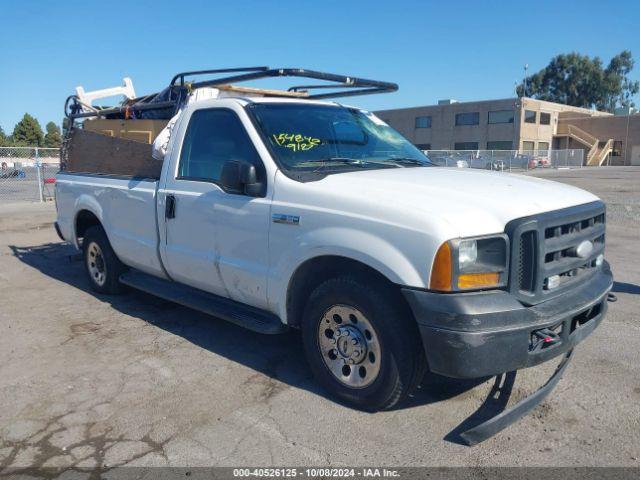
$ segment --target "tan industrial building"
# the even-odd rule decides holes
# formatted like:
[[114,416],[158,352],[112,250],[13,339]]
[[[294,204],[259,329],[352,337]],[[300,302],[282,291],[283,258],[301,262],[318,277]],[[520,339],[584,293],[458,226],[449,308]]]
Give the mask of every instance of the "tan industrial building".
[[457,102],[453,100],[443,100],[436,105],[377,111],[376,114],[420,148],[424,150],[516,150],[525,151],[557,149],[585,149],[584,162],[589,165],[640,165],[640,115],[619,115],[528,98],[511,98],[505,99],[469,102]]

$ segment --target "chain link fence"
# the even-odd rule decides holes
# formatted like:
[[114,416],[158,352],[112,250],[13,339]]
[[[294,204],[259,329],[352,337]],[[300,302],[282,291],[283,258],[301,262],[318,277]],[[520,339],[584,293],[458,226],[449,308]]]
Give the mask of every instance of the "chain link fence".
[[529,151],[507,150],[428,150],[424,151],[433,163],[442,166],[464,168],[473,168],[502,171],[526,171],[541,168],[582,168],[584,161],[584,149],[567,149],[565,150],[537,150]]
[[[22,147],[0,147],[0,161],[2,168],[0,174],[0,203],[10,203],[24,201],[42,202],[53,199],[55,187],[55,174],[59,171],[60,153],[58,148]],[[585,151],[581,149],[569,149],[567,150],[540,150],[528,151],[506,150],[426,150],[425,152],[431,161],[441,166],[464,168],[475,168],[502,171],[525,171],[542,168],[583,168]]]
[[0,202],[7,203],[26,201],[42,202],[53,199],[55,183],[55,175],[59,170],[59,149],[55,148],[25,147],[0,147]]

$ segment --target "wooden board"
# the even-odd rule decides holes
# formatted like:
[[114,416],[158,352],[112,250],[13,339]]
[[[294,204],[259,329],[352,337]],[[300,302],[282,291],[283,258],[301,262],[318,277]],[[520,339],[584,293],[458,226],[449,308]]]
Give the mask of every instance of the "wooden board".
[[100,119],[86,119],[83,125],[84,130],[100,133],[114,137],[120,137],[145,143],[150,144],[164,128],[167,124],[169,120],[133,119],[126,120],[120,119]]
[[309,97],[308,92],[299,92],[278,90],[236,86],[234,85],[216,85],[214,88],[225,91],[240,93],[245,93],[268,96],[292,97],[297,98],[305,98]]
[[80,129],[75,129],[68,144],[65,163],[62,169],[70,173],[85,173],[150,178],[159,179],[163,163],[152,158],[152,149],[151,145],[124,138],[113,137],[91,131]]

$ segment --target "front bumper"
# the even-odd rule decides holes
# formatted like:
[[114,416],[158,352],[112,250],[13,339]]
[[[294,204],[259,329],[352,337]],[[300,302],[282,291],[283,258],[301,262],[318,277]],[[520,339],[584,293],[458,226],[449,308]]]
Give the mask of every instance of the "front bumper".
[[[589,335],[601,322],[607,310],[607,295],[614,282],[609,266],[605,261],[603,266],[581,285],[561,296],[530,307],[524,306],[509,293],[504,291],[479,292],[444,294],[406,288],[402,290],[412,310],[418,324],[430,370],[435,373],[456,378],[473,378],[496,375],[536,365],[568,352]],[[551,344],[540,346],[535,333],[549,328],[558,335]]]

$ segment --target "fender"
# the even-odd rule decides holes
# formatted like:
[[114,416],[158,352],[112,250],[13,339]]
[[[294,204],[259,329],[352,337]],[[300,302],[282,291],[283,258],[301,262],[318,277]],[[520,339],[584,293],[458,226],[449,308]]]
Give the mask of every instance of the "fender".
[[[291,279],[298,268],[307,261],[322,256],[339,256],[361,262],[376,270],[388,279],[391,283],[426,288],[428,267],[426,259],[424,265],[414,265],[400,249],[384,239],[367,232],[341,227],[327,227],[307,232],[298,238],[298,245],[305,246],[281,257],[281,263],[273,266],[268,283],[268,297],[270,309],[287,324],[287,294]],[[335,245],[335,239],[341,239],[341,245]],[[428,249],[425,248],[425,256]]]
[[80,249],[76,232],[77,218],[81,211],[86,210],[94,214],[102,225],[108,237],[109,229],[104,225],[103,210],[96,198],[88,194],[84,193],[79,195],[74,204],[74,212],[72,236],[70,240],[77,249]]

